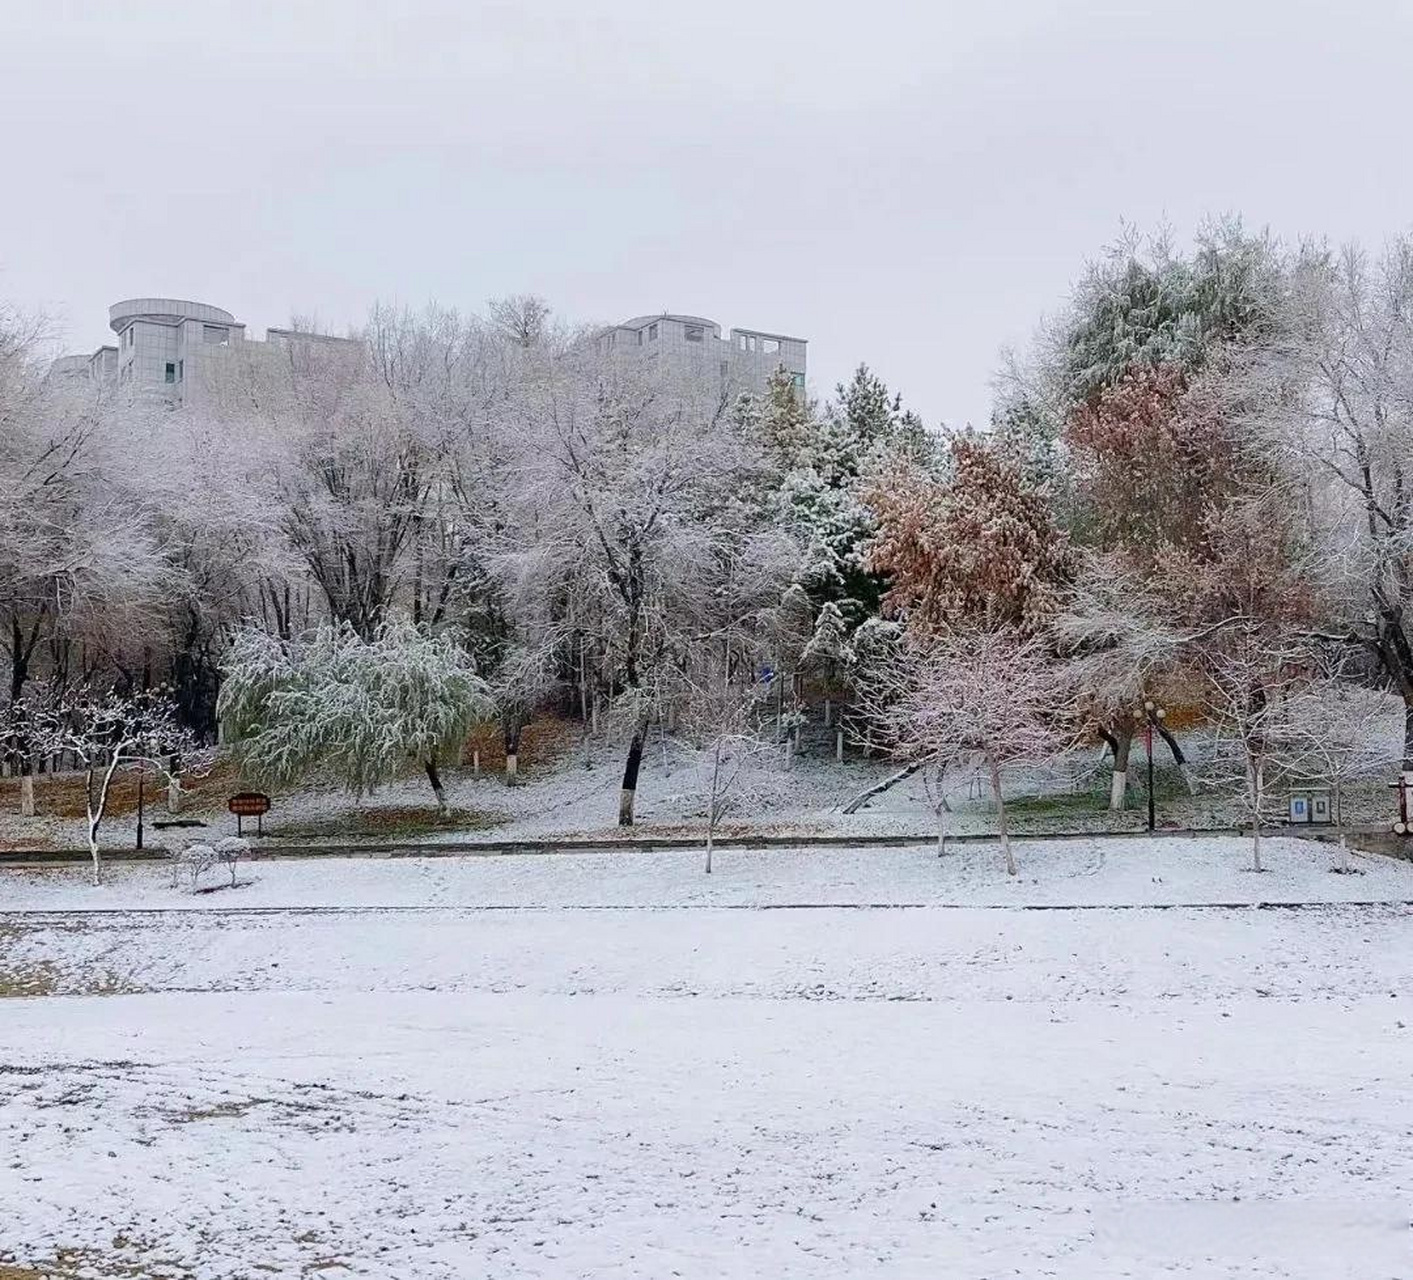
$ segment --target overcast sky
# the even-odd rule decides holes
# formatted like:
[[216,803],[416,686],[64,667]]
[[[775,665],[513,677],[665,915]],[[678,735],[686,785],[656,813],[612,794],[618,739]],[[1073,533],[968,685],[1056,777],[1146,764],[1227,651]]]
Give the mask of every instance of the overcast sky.
[[999,347],[1026,337],[1124,220],[1189,236],[1204,213],[1233,210],[1286,236],[1309,232],[1378,242],[1413,225],[1413,2],[1185,1],[1157,5],[925,0],[697,0],[514,0],[307,3],[0,0],[0,106],[5,152],[0,200],[0,299],[56,315],[68,350],[107,341],[106,305],[131,295],[179,296],[227,307],[256,331],[311,313],[333,332],[357,322],[375,299],[476,308],[498,293],[539,292],[568,320],[615,319],[666,309],[809,338],[812,389],[822,394],[864,359],[932,423],[986,420]]

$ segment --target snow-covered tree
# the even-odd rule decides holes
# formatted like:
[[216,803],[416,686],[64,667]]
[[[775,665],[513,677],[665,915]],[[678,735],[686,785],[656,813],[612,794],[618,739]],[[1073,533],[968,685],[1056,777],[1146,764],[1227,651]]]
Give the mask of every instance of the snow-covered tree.
[[1017,627],[1028,634],[1039,630],[1059,607],[1063,583],[1071,570],[1067,538],[1057,529],[1045,499],[1027,486],[1019,468],[991,443],[970,435],[951,440],[951,473],[942,481],[915,467],[896,467],[870,489],[869,501],[878,519],[878,531],[868,548],[868,565],[888,578],[885,609],[906,619],[909,627],[922,632],[951,627]]
[[522,572],[549,595],[572,602],[576,626],[592,626],[605,684],[615,699],[628,739],[618,818],[623,826],[633,822],[643,750],[652,718],[663,704],[662,689],[680,657],[682,646],[700,629],[703,594],[712,578],[716,531],[724,517],[740,514],[739,495],[751,490],[763,465],[759,444],[741,433],[718,392],[703,385],[673,381],[638,366],[580,348],[554,365],[512,406],[531,442],[522,462],[519,519],[529,545]]
[[210,761],[191,734],[178,723],[176,706],[165,688],[131,693],[85,686],[68,690],[36,711],[29,733],[43,755],[66,754],[76,760],[86,776],[87,839],[92,863],[93,883],[100,883],[102,867],[99,832],[106,813],[115,774],[125,767],[151,768],[170,782],[179,782],[178,767],[189,772],[201,770]]
[[[1315,676],[1318,656],[1310,623],[1320,615],[1319,586],[1308,551],[1300,541],[1298,516],[1284,491],[1274,489],[1260,498],[1233,504],[1212,519],[1202,558],[1176,552],[1162,565],[1162,573],[1185,616],[1204,624],[1189,642],[1205,681],[1207,708],[1226,746],[1227,780],[1238,779],[1253,834],[1253,866],[1260,871],[1260,823],[1271,763],[1278,758],[1289,733],[1290,700]],[[1217,764],[1219,774],[1224,758],[1219,750]]]
[[225,663],[219,712],[236,760],[246,772],[273,785],[288,786],[314,770],[326,770],[359,797],[394,778],[410,759],[423,767],[442,813],[447,807],[439,765],[458,751],[473,726],[491,710],[490,698],[467,653],[447,635],[428,635],[399,612],[381,622],[371,639],[360,636],[348,622],[324,625],[309,635],[286,641],[250,627],[237,634]]
[[[965,764],[982,767],[990,784],[998,818],[999,839],[1009,875],[1018,873],[1008,831],[1002,776],[1011,765],[1039,763],[1056,755],[1070,740],[1070,695],[1063,671],[1052,662],[1042,641],[1009,628],[956,630],[904,648],[896,660],[878,672],[871,687],[870,705],[877,708],[878,734],[895,758],[914,768],[930,766],[939,772]],[[940,783],[937,787],[940,846],[945,812]]]
[[1136,567],[1151,567],[1154,557],[1166,546],[1190,547],[1201,535],[1208,513],[1259,481],[1259,461],[1242,450],[1229,419],[1208,395],[1190,393],[1188,374],[1181,366],[1141,364],[1117,382],[1100,390],[1092,401],[1079,405],[1066,423],[1064,440],[1070,451],[1079,501],[1078,534],[1091,545],[1123,556]]
[[1334,605],[1324,630],[1366,650],[1405,705],[1404,768],[1413,768],[1413,505],[1408,499],[1410,461],[1413,457],[1413,237],[1403,236],[1374,259],[1354,245],[1335,253],[1317,245],[1303,250],[1293,267],[1278,334],[1233,370],[1234,391],[1263,444],[1305,481],[1292,500],[1323,544],[1321,569],[1333,588]]
[[1398,736],[1388,734],[1388,712],[1393,701],[1386,693],[1363,686],[1338,672],[1320,677],[1292,697],[1285,712],[1283,768],[1295,778],[1322,782],[1331,788],[1338,852],[1335,871],[1350,872],[1343,793],[1354,783],[1397,773],[1399,766]]
[[682,699],[679,726],[687,741],[703,759],[703,797],[705,817],[705,873],[712,873],[715,840],[722,819],[734,809],[754,804],[779,791],[778,753],[760,730],[770,691],[749,668],[734,675],[723,651],[719,657],[703,662]]
[[[1148,701],[1165,702],[1184,684],[1184,646],[1189,637],[1141,574],[1131,569],[1120,556],[1088,555],[1081,560],[1073,589],[1047,631],[1052,644],[1066,664],[1075,692],[1077,708],[1109,748],[1113,762],[1109,808],[1116,811],[1124,809],[1131,747],[1139,724],[1138,710]],[[1186,763],[1181,748],[1166,726],[1156,725],[1181,769]]]

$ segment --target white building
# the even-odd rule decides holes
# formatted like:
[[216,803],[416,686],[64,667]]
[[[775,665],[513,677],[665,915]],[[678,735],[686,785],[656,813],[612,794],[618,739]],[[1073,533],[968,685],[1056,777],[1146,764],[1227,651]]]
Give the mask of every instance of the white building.
[[109,324],[117,336],[117,346],[103,345],[91,354],[59,357],[50,368],[51,375],[83,376],[129,388],[136,394],[154,394],[183,404],[202,386],[202,376],[215,362],[235,350],[254,354],[260,350],[278,350],[298,341],[345,343],[351,341],[279,328],[267,329],[264,341],[246,337],[245,326],[226,310],[204,303],[165,298],[139,298],[120,301],[109,308]]
[[802,394],[806,383],[806,339],[751,329],[732,328],[725,337],[718,323],[700,316],[663,313],[636,317],[596,335],[600,349],[656,362],[660,367],[693,376],[715,375],[736,391],[761,391],[772,373],[783,365]]

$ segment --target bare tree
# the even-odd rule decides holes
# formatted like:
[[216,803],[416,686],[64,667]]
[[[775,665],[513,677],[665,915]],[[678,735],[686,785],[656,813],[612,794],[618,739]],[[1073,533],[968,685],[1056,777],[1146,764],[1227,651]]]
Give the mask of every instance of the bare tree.
[[191,734],[178,724],[175,705],[165,690],[149,690],[133,694],[81,687],[66,693],[51,706],[35,736],[46,754],[69,753],[86,773],[87,833],[94,885],[100,883],[102,866],[98,834],[108,806],[113,779],[119,769],[129,766],[148,767],[170,782],[178,781],[176,761],[189,773],[209,765],[209,756],[202,752]]
[[[880,733],[895,757],[916,768],[944,769],[966,763],[978,765],[986,772],[997,811],[1000,843],[1008,874],[1018,874],[1008,830],[1003,783],[1004,772],[1013,765],[1042,762],[1060,752],[1071,739],[1072,698],[1062,670],[1052,663],[1041,640],[1023,637],[1011,628],[949,632],[924,646],[913,643],[874,681],[868,698],[884,718]],[[940,844],[944,809],[938,804]]]
[[652,715],[662,704],[661,687],[679,658],[683,641],[698,630],[702,585],[712,577],[713,531],[736,501],[758,462],[758,450],[728,419],[721,397],[694,383],[676,383],[581,348],[526,387],[516,409],[530,428],[533,447],[523,460],[519,524],[533,548],[525,563],[545,591],[576,601],[576,622],[594,624],[606,683],[627,726],[628,741],[618,815],[620,826],[633,824],[639,772]]
[[1208,679],[1207,704],[1218,731],[1210,773],[1213,783],[1233,785],[1241,798],[1252,836],[1252,869],[1261,873],[1261,831],[1271,771],[1282,759],[1292,735],[1292,699],[1309,684],[1312,657],[1299,638],[1277,632],[1252,619],[1243,619],[1225,629],[1220,642],[1206,649],[1203,660]]
[[714,844],[721,821],[731,811],[757,802],[780,791],[779,756],[761,730],[761,718],[769,691],[746,670],[733,682],[730,669],[724,661],[705,664],[697,682],[685,693],[680,727],[686,738],[705,760],[705,873],[712,873]]
[[[1161,700],[1177,675],[1185,637],[1139,574],[1128,569],[1117,556],[1094,556],[1085,560],[1073,593],[1050,627],[1053,641],[1067,663],[1081,710],[1111,751],[1113,762],[1109,808],[1115,812],[1125,807],[1129,759],[1136,729],[1135,713],[1148,699]],[[1165,727],[1159,729],[1181,768],[1186,760],[1175,738]]]
[[1323,780],[1331,789],[1338,850],[1335,870],[1345,874],[1351,871],[1345,825],[1344,793],[1350,785],[1397,769],[1400,757],[1387,732],[1387,713],[1392,701],[1388,694],[1362,686],[1338,675],[1321,677],[1292,697],[1286,716],[1285,768],[1293,776]]
[[1301,250],[1290,274],[1279,332],[1236,364],[1233,375],[1247,417],[1306,483],[1297,505],[1325,546],[1324,567],[1331,572],[1339,625],[1326,628],[1332,635],[1360,644],[1374,657],[1405,707],[1404,769],[1413,767],[1413,473],[1413,238],[1395,239],[1377,260],[1352,244],[1335,253],[1318,244]]

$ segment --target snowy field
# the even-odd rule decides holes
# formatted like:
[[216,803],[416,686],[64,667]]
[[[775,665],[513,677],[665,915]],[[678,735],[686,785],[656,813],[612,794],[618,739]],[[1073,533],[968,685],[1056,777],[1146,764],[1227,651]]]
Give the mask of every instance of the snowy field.
[[97,891],[76,871],[0,872],[0,993],[0,1108],[0,1258],[27,1276],[248,1277],[797,1277],[1290,1277],[1404,1280],[1413,1275],[1408,1199],[1413,1123],[1413,865],[1359,857],[1360,876],[1330,875],[1327,846],[1273,840],[1268,875],[1250,874],[1241,840],[1020,842],[1021,879],[1008,883],[994,846],[967,846],[940,862],[928,851],[722,853],[709,881],[691,854],[606,854],[419,860],[260,861],[242,870],[243,888],[194,896],[172,888],[159,867],[123,866]]

